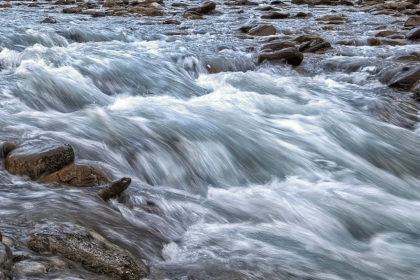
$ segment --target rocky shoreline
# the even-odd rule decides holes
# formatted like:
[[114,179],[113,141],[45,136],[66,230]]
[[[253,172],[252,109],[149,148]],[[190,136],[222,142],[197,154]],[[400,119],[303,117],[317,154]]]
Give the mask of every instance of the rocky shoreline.
[[[374,47],[416,45],[420,42],[420,6],[418,1],[385,1],[315,0],[269,1],[255,2],[247,0],[199,3],[195,1],[105,1],[91,2],[60,0],[54,2],[35,1],[30,3],[18,1],[8,2],[1,5],[1,9],[49,9],[49,12],[84,15],[94,18],[112,17],[151,17],[158,25],[170,25],[173,29],[164,35],[177,38],[194,34],[189,31],[192,25],[200,25],[199,21],[210,18],[215,21],[222,13],[231,13],[233,22],[249,9],[256,16],[246,25],[229,30],[229,35],[243,40],[252,62],[239,70],[243,71],[263,65],[287,65],[299,74],[311,76],[315,72],[306,65],[317,65],[327,71],[355,72],[370,66],[363,60],[337,65],[322,64],[324,57],[342,57],[344,47]],[[148,260],[144,260],[82,226],[70,224],[40,224],[27,239],[27,253],[9,249],[16,244],[13,236],[0,234],[0,274],[0,280],[10,280],[23,271],[19,267],[24,261],[30,268],[26,275],[42,274],[52,269],[58,270],[68,265],[59,258],[67,259],[94,273],[106,275],[114,279],[139,279],[149,276]],[[41,184],[50,184],[54,187],[85,187],[87,195],[96,195],[105,202],[120,195],[131,185],[131,178],[125,177],[117,181],[113,174],[99,163],[85,160],[75,161],[75,152],[71,146],[56,142],[35,141],[18,144],[2,141],[0,152],[6,170],[11,174],[28,178]],[[387,117],[386,112],[374,117],[409,129],[417,124],[420,105],[408,102],[406,98],[420,101],[420,51],[413,51],[409,53],[385,58],[378,53],[377,59],[384,62],[371,71],[372,78],[392,90],[395,106],[401,108],[406,122],[401,123]],[[351,14],[363,13],[373,18],[383,15],[395,17],[396,22],[392,27],[377,25],[364,30],[363,37],[346,33],[345,26],[351,23]],[[215,73],[237,70],[235,58],[222,57],[227,60],[203,60],[207,73]],[[294,32],[276,27],[277,21],[292,20],[301,22],[303,28]],[[159,213],[159,207],[151,201],[141,206],[151,213]],[[329,40],[331,32],[343,33],[350,38]],[[320,8],[326,10],[328,14],[316,18],[310,10]],[[46,24],[55,24],[58,20],[50,15],[41,21]],[[344,5],[348,14],[338,14],[333,8]],[[165,279],[165,273],[152,272],[153,279]],[[218,50],[239,48],[239,46],[223,46]],[[317,23],[316,31],[308,28]],[[299,6],[305,7],[305,11],[299,11]],[[165,241],[156,237],[162,245]],[[67,34],[67,38],[77,39]],[[34,260],[30,265],[32,256]]]

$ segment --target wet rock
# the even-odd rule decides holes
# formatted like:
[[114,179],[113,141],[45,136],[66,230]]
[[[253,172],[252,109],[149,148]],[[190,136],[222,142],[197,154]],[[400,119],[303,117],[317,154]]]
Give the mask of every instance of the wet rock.
[[24,261],[17,263],[14,265],[12,270],[15,275],[17,275],[29,277],[38,277],[47,272],[47,270],[46,266],[41,263],[32,261]]
[[182,23],[180,21],[176,20],[167,20],[162,23],[164,24],[168,24],[179,25]]
[[277,41],[273,41],[269,43],[262,46],[261,49],[261,50],[265,51],[269,51],[273,52],[274,51],[278,51],[286,48],[293,47],[297,47],[292,42],[288,41],[279,40]]
[[190,6],[188,4],[184,3],[172,3],[171,6],[174,7],[185,7]]
[[239,28],[240,31],[244,33],[248,33],[251,29],[259,25],[246,25],[248,26],[243,26]]
[[318,51],[325,50],[331,47],[331,44],[323,39],[321,38],[316,38],[312,40],[303,44],[299,47],[299,51],[302,52],[314,52]]
[[183,15],[183,17],[187,19],[196,20],[203,19],[203,16],[201,14],[191,11],[192,12],[185,11]]
[[85,162],[87,163],[72,164],[63,168],[56,172],[47,175],[38,182],[45,183],[56,183],[69,185],[74,186],[96,186],[105,184],[111,181],[111,176],[106,173],[100,166],[101,165],[91,162]]
[[2,243],[0,243],[0,269],[9,270],[10,270],[13,264],[13,255],[9,247],[6,245]]
[[0,230],[0,242],[4,241],[3,240],[2,232]]
[[317,18],[316,21],[345,21],[346,19],[346,17],[334,15],[327,15],[320,18]]
[[393,78],[388,84],[389,87],[405,89],[407,90],[411,88],[420,81],[420,66],[418,66],[414,68],[413,69],[404,71],[398,75]]
[[381,31],[375,34],[374,36],[377,37],[387,37],[394,34],[398,33],[398,31],[390,30],[385,30]]
[[189,10],[186,10],[184,14],[187,13],[197,14],[200,15],[204,15],[213,13],[217,6],[215,2],[211,2],[211,1],[209,2],[205,2],[202,6],[188,9]]
[[39,7],[39,5],[35,3],[31,3],[27,6],[30,7]]
[[258,63],[260,63],[266,60],[277,62],[286,62],[286,63],[291,65],[296,66],[300,65],[304,58],[303,54],[293,47],[290,47],[279,51],[268,53],[262,52],[258,57]]
[[12,276],[11,272],[6,270],[0,269],[0,280],[13,280],[13,276]]
[[65,145],[55,142],[47,143],[44,141],[35,141],[22,145],[10,152],[6,158],[5,163],[6,170],[10,173],[16,175],[28,176],[34,180],[40,178],[41,175],[51,173],[57,171],[73,162],[75,157],[73,149],[70,145]]
[[224,3],[226,5],[235,6],[239,5],[237,6],[258,6],[259,4],[260,3],[256,2],[245,0],[240,0],[236,1],[228,1]]
[[98,192],[98,196],[99,196],[105,201],[115,197],[128,188],[128,187],[131,183],[131,178],[123,178],[121,179],[113,182],[109,184],[109,186],[104,188]]
[[78,7],[69,7],[71,8],[67,8],[63,9],[63,13],[81,13],[82,11],[82,9]]
[[141,14],[145,16],[163,16],[166,14],[162,10],[153,6],[144,7],[140,6],[136,6],[132,8],[131,12]]
[[312,13],[298,12],[295,16],[295,17],[302,18],[311,17],[312,15]]
[[12,5],[8,3],[6,4],[0,5],[0,8],[12,8]]
[[48,23],[53,24],[57,23],[57,20],[53,17],[48,17],[46,18],[42,21],[39,23]]
[[[17,144],[10,142],[0,142],[0,158],[4,158],[5,159],[9,153],[16,149],[18,147]],[[1,231],[0,233],[0,243],[1,241]]]
[[408,18],[404,25],[407,27],[420,26],[420,17],[418,16],[412,16]]
[[260,25],[255,27],[254,27],[248,31],[248,34],[254,36],[267,36],[274,35],[276,34],[276,30],[274,26],[272,25]]
[[396,40],[385,38],[380,40],[382,45],[398,46],[405,45],[407,44],[405,42],[400,40]]
[[66,225],[50,225],[44,228],[33,234],[32,234],[28,243],[28,248],[38,253],[49,252],[60,255],[77,263],[81,263],[86,269],[99,274],[107,275],[116,279],[131,280],[141,279],[149,275],[148,269],[142,261],[134,258],[127,252],[113,245],[107,244],[105,240],[99,240],[95,238],[89,233],[84,230]]
[[284,4],[284,2],[277,0],[273,1],[269,4],[272,5],[279,5]]
[[261,16],[262,19],[283,19],[289,17],[290,14],[286,12],[271,12],[273,13],[266,14]]
[[379,38],[373,37],[374,38],[370,38],[367,40],[367,44],[370,46],[378,46],[382,44],[381,40]]
[[408,38],[406,39],[413,40],[420,39],[420,27],[416,27],[418,28],[415,28],[408,32],[406,36]]

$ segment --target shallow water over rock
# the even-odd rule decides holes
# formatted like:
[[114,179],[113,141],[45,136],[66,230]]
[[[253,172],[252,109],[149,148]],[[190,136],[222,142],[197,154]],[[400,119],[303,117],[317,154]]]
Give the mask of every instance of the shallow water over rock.
[[[97,189],[41,184],[7,173],[2,160],[0,166],[0,228],[14,254],[30,257],[14,264],[15,279],[110,279],[93,273],[61,256],[37,254],[27,248],[28,236],[44,225],[70,223],[96,233],[145,262],[154,279],[420,279],[420,199],[418,105],[409,92],[386,86],[396,74],[416,68],[418,47],[415,41],[403,41],[407,44],[368,46],[368,40],[381,30],[397,30],[402,33],[407,16],[371,15],[352,7],[304,6],[290,5],[288,19],[260,19],[263,12],[259,6],[249,6],[240,13],[231,5],[217,5],[218,12],[197,21],[182,18],[183,6],[175,5],[174,14],[163,17],[95,17],[57,13],[41,2],[44,8],[30,13],[27,6],[0,10],[0,136],[0,140],[23,144],[29,141],[57,141],[73,146],[77,161],[97,161],[117,178],[131,177],[131,186],[117,199],[105,203],[96,194]],[[258,62],[258,49],[269,40],[302,36],[319,36],[333,45],[319,53],[306,53],[300,67]],[[239,31],[239,27],[273,23],[277,35],[255,38]],[[326,24],[315,19],[336,14],[345,22]],[[54,16],[56,24],[40,24],[48,16]],[[305,20],[293,16],[299,12],[312,13]],[[355,44],[343,45],[336,42],[355,39]],[[168,20],[179,20],[181,24],[161,24]],[[397,58],[410,56],[409,62]]]

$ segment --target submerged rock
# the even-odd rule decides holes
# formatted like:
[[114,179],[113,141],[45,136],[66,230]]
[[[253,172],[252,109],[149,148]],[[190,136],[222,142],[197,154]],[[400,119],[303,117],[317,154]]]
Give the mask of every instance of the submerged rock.
[[283,19],[288,18],[290,14],[286,12],[271,12],[273,13],[266,14],[261,16],[262,19]]
[[274,26],[272,25],[260,25],[250,29],[248,32],[249,35],[256,36],[267,36],[274,35],[276,34],[276,30]]
[[398,31],[392,30],[385,30],[381,31],[375,34],[374,36],[377,37],[387,37],[391,35],[393,35],[397,33],[398,33]]
[[46,18],[42,21],[39,23],[49,23],[53,24],[58,22],[57,21],[56,19],[52,17],[47,17],[49,18]]
[[88,270],[101,274],[107,275],[116,279],[129,280],[134,280],[143,278],[149,275],[148,269],[142,261],[133,257],[129,253],[114,245],[105,243],[105,241],[96,239],[86,231],[79,228],[72,228],[68,229],[67,226],[58,225],[49,226],[36,233],[32,234],[28,243],[28,248],[38,253],[51,252],[55,254],[59,254],[75,262],[80,263]]
[[73,186],[95,186],[102,185],[107,183],[111,180],[111,176],[101,168],[99,164],[87,162],[86,163],[74,164],[65,167],[53,173],[47,175],[39,181],[42,183],[54,183],[65,184]]
[[13,255],[9,247],[6,245],[2,243],[0,243],[0,269],[6,270],[10,270],[13,264]]
[[75,157],[73,149],[70,145],[66,145],[54,142],[50,143],[45,143],[45,141],[33,141],[17,148],[10,152],[6,158],[5,163],[6,170],[10,173],[16,175],[28,176],[34,180],[39,178],[43,175],[57,171],[69,164],[73,163]]
[[125,178],[112,182],[109,186],[104,188],[98,192],[98,195],[105,201],[117,196],[119,194],[128,188],[128,187],[131,183],[131,178]]
[[401,88],[402,89],[407,89],[407,90],[411,88],[420,81],[420,66],[418,66],[410,70],[404,71],[398,75],[393,78],[388,84],[389,87]]
[[202,6],[188,9],[184,12],[184,16],[185,18],[187,14],[192,14],[192,15],[196,14],[201,15],[211,14],[215,10],[217,5],[216,4],[216,3],[211,1],[209,2],[205,2]]
[[295,48],[294,47],[290,47],[279,51],[267,53],[261,53],[258,57],[258,63],[260,63],[266,60],[282,62],[286,62],[286,63],[291,65],[296,66],[300,65],[303,60],[304,57],[302,53]]
[[299,47],[299,51],[302,52],[314,52],[322,50],[325,50],[331,47],[331,44],[323,39],[321,38],[317,38],[310,40],[310,41],[303,44]]

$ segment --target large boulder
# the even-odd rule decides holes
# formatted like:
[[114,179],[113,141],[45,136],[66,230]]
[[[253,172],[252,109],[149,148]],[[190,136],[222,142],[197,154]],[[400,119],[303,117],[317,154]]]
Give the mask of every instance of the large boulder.
[[420,39],[420,27],[418,27],[413,29],[407,33],[406,38],[411,40]]
[[136,280],[149,276],[149,271],[145,264],[139,259],[134,258],[132,255],[113,244],[108,244],[106,240],[94,238],[92,235],[82,228],[71,225],[66,224],[62,225],[49,225],[32,234],[28,242],[28,248],[38,253],[49,252],[60,255],[75,262],[83,265],[86,269],[99,274],[107,275],[115,279],[130,280]]
[[276,34],[276,30],[274,26],[272,25],[258,25],[258,26],[251,28],[248,32],[249,35],[256,36],[267,36],[274,35]]
[[266,60],[277,62],[286,62],[286,63],[291,65],[296,66],[300,65],[304,58],[303,54],[293,47],[290,47],[279,51],[267,53],[261,53],[258,57],[258,63],[260,63]]
[[408,18],[404,25],[407,27],[409,27],[420,26],[420,17],[418,16],[412,16]]
[[85,187],[102,185],[107,183],[112,180],[112,176],[108,175],[109,173],[104,170],[98,163],[92,162],[83,162],[76,164],[72,164],[63,168],[40,179],[39,183],[56,183],[74,186],[81,186]]
[[32,141],[15,149],[8,154],[5,161],[6,170],[10,173],[16,175],[28,176],[32,179],[35,180],[39,178],[44,174],[55,172],[68,165],[74,162],[75,155],[72,146],[54,142],[36,141]]
[[420,66],[418,66],[414,68],[406,71],[401,72],[399,75],[397,75],[393,78],[391,80],[388,84],[389,87],[399,88],[408,90],[411,88],[420,81]]
[[128,187],[131,183],[131,178],[125,178],[125,177],[121,179],[113,182],[109,184],[110,185],[102,189],[98,192],[98,196],[99,196],[105,201],[115,197],[121,193],[128,188]]

